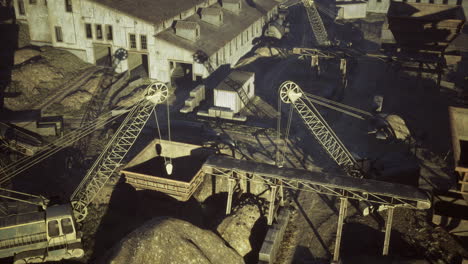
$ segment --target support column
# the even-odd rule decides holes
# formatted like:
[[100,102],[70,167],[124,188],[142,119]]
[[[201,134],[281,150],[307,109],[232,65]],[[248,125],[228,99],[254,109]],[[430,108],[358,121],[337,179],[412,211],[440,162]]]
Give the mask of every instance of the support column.
[[389,251],[389,246],[391,233],[392,223],[393,219],[394,207],[389,207],[388,210],[388,214],[387,218],[385,234],[383,252],[383,256],[387,256]]
[[275,206],[276,194],[278,186],[271,186],[270,203],[270,204],[267,221],[268,221],[268,225],[272,225],[274,216]]
[[281,184],[280,187],[279,192],[280,192],[279,196],[280,194],[280,206],[284,206],[285,205],[284,190],[283,184]]
[[230,214],[231,212],[232,205],[232,201],[234,189],[235,184],[235,180],[236,179],[230,178],[228,180],[228,197],[226,209],[226,215]]
[[333,263],[337,263],[339,259],[340,246],[341,242],[342,234],[343,223],[347,213],[347,198],[340,198],[340,208],[338,222],[336,237],[334,253],[333,258]]

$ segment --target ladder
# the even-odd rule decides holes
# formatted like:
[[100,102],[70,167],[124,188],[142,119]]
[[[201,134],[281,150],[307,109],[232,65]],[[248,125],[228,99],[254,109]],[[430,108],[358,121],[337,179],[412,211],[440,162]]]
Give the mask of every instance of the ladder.
[[153,111],[156,105],[166,100],[168,95],[168,89],[166,85],[162,83],[157,83],[149,85],[148,90],[155,86],[156,91],[153,96],[158,98],[154,99],[143,99],[132,108],[125,119],[100,155],[89,170],[80,184],[71,196],[72,205],[77,221],[79,222],[83,221],[87,214],[87,207],[94,199],[99,192],[104,186],[107,181],[120,166],[123,159],[135,142]]
[[318,45],[321,46],[329,46],[330,42],[328,38],[328,35],[322,20],[313,0],[302,0],[304,7],[305,7],[309,22],[316,39]]
[[298,85],[291,81],[285,81],[280,87],[280,95],[283,102],[291,104],[299,115],[311,134],[316,138],[321,145],[336,163],[344,169],[347,174],[353,177],[363,178],[364,176],[355,159],[349,151],[344,145],[331,128],[302,90]]

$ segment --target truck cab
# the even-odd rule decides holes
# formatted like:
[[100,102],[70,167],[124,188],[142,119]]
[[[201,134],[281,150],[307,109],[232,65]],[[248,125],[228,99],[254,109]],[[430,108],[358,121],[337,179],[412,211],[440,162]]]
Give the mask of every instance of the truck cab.
[[47,256],[48,260],[56,260],[82,257],[84,254],[81,243],[81,238],[77,231],[76,224],[71,207],[68,203],[64,205],[59,205],[48,207],[46,210],[46,224],[48,245],[47,250]]

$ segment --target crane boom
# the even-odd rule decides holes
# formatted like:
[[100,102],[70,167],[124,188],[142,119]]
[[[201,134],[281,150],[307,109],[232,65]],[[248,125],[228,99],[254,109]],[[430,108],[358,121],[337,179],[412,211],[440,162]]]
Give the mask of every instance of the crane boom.
[[303,121],[309,131],[318,141],[335,162],[345,170],[348,175],[355,177],[363,178],[363,174],[357,164],[356,160],[344,145],[331,128],[302,90],[297,84],[291,81],[287,81],[280,85],[279,95],[282,101],[292,105]]
[[311,27],[316,39],[318,45],[321,46],[329,46],[330,42],[328,38],[328,35],[322,20],[313,0],[302,0],[304,6],[306,10],[307,16]]
[[153,83],[148,88],[146,98],[137,103],[132,109],[113,136],[93,165],[88,171],[82,181],[72,195],[71,198],[72,207],[74,211],[77,222],[83,221],[87,214],[87,207],[93,200],[108,180],[121,164],[123,159],[133,145],[154,110],[156,105],[166,101],[168,94],[168,89],[166,85],[162,83]]

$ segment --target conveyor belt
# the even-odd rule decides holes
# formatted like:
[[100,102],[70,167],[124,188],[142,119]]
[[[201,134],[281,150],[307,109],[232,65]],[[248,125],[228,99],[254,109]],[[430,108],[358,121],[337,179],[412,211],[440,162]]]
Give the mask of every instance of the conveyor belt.
[[431,206],[431,200],[429,195],[421,189],[411,186],[374,180],[355,178],[343,175],[343,176],[330,175],[322,172],[315,171],[309,171],[291,168],[279,168],[273,165],[265,164],[252,161],[234,159],[223,156],[212,156],[203,164],[203,169],[206,173],[218,176],[235,177],[239,174],[247,174],[253,181],[253,177],[262,178],[266,183],[271,184],[281,185],[286,188],[297,189],[335,196],[343,197],[387,205],[397,207],[407,207],[415,209],[429,209]]

